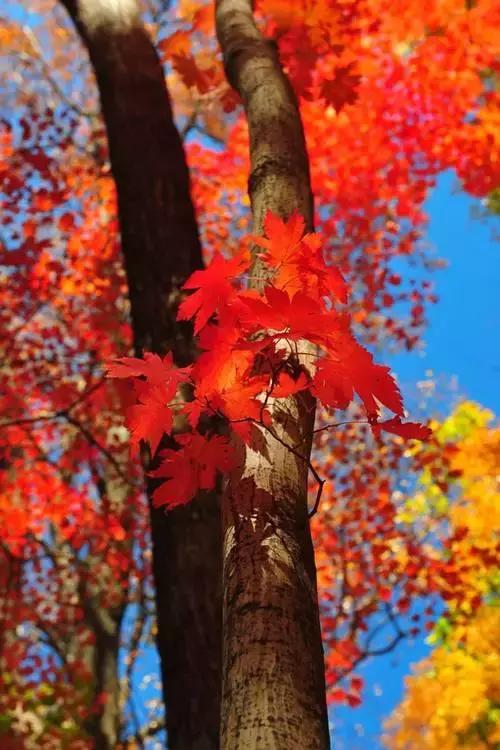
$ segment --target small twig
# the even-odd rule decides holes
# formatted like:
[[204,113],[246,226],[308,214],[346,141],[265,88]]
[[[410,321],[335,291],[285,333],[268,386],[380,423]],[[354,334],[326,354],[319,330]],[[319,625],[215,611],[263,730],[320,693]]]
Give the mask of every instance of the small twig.
[[315,502],[312,509],[307,513],[310,520],[318,511],[321,498],[323,490],[326,480],[324,479],[315,479],[318,483],[318,488],[316,497]]
[[311,462],[310,458],[304,456],[300,453],[292,446],[287,443],[281,438],[268,426],[262,423],[262,427],[268,431],[271,436],[298,458],[302,461],[306,463],[314,478],[318,485],[318,490],[314,505],[310,512],[308,513],[308,517],[312,518],[317,512],[326,480],[321,478]]
[[194,108],[180,132],[181,139],[184,141],[187,136],[188,136],[192,129],[196,128],[197,121],[199,112],[199,104],[195,104]]
[[103,385],[105,381],[104,375],[101,379],[82,394],[69,405],[62,409],[46,414],[34,415],[36,416],[3,421],[0,424],[0,429],[3,428],[13,426],[19,426],[27,424],[32,424],[41,421],[49,421],[61,418],[68,418],[71,411],[84,401],[98,389]]
[[313,435],[320,433],[320,432],[335,428],[342,426],[356,424],[363,424],[368,425],[370,424],[368,420],[347,420],[341,422],[335,423],[331,423],[321,427],[313,430]]
[[124,472],[119,463],[107,447],[103,445],[79,419],[72,415],[72,411],[103,385],[106,379],[103,376],[99,381],[92,386],[68,406],[55,412],[7,421],[0,423],[0,429],[5,427],[32,424],[42,421],[49,421],[59,419],[64,419],[70,424],[78,429],[91,445],[98,449],[106,458],[114,468],[118,476],[127,484],[136,490],[140,486],[131,480]]
[[66,414],[66,420],[81,431],[82,435],[86,438],[88,442],[98,449],[107,459],[111,464],[120,478],[127,484],[133,488],[136,489],[140,486],[131,480],[126,475],[118,462],[109,450],[97,440],[87,427],[84,425],[77,419],[69,414]]

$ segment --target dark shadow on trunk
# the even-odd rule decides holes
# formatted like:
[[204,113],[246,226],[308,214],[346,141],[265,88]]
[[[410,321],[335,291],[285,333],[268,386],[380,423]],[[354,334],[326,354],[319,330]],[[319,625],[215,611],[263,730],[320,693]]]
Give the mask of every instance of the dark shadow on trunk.
[[[105,20],[97,26],[85,10],[86,1],[63,0],[89,53],[96,78],[108,137],[111,166],[117,188],[121,241],[128,281],[135,349],[138,356],[145,350],[162,354],[171,349],[178,364],[187,364],[193,357],[191,328],[175,321],[181,285],[193,271],[202,266],[200,242],[190,193],[189,174],[180,137],[176,128],[161,66],[150,38],[139,21],[117,25]],[[163,510],[151,510],[151,520],[158,629],[157,639],[161,662],[170,750],[214,750],[219,747],[220,654],[221,628],[220,520],[216,497],[202,497],[185,508],[179,508],[166,515]]]

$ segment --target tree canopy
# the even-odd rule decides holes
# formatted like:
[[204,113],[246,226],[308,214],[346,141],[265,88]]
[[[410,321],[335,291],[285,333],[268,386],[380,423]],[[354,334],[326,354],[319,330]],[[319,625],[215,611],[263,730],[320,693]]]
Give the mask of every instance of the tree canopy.
[[[358,665],[435,623],[442,599],[449,634],[414,678],[394,721],[393,748],[415,741],[413,718],[435,720],[432,692],[461,659],[477,671],[480,635],[494,630],[490,570],[493,564],[495,430],[486,427],[484,414],[469,406],[429,434],[425,416],[406,417],[398,384],[383,362],[387,351],[418,348],[425,333],[426,309],[437,302],[432,273],[441,263],[427,246],[425,201],[442,171],[453,170],[463,190],[493,206],[500,181],[498,59],[500,8],[495,0],[388,2],[384,0],[277,0],[200,2],[36,0],[23,10],[5,1],[0,7],[0,199],[2,211],[0,270],[0,521],[1,742],[20,748],[147,747],[166,726],[160,696],[138,712],[136,683],[143,652],[157,639],[171,750],[189,747],[197,730],[207,749],[218,747],[220,700],[227,748],[248,717],[241,708],[255,700],[248,679],[266,636],[264,674],[287,738],[316,729],[311,747],[326,747],[323,669],[317,610],[319,600],[329,702],[358,705],[364,692]],[[489,701],[458,722],[442,693],[445,718],[427,746],[491,737],[494,679],[481,674],[475,683]],[[290,722],[280,690],[291,672],[304,719]],[[476,703],[465,687],[462,700]],[[309,528],[315,545],[317,580]]]

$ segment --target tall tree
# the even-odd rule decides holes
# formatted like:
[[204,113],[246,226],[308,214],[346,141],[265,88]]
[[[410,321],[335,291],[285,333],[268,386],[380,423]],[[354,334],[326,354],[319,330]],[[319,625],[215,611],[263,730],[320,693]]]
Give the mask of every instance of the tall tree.
[[[162,354],[171,350],[180,366],[190,361],[193,355],[189,328],[177,325],[175,318],[181,287],[191,273],[202,266],[201,249],[190,191],[189,174],[158,55],[143,24],[137,2],[96,3],[92,0],[63,1],[89,53],[97,83],[108,140],[111,167],[116,186],[121,243],[127,276],[134,345],[139,356],[145,350]],[[151,507],[151,520],[158,642],[167,712],[168,745],[172,748],[217,748],[220,683],[220,557],[221,553],[218,508],[215,495],[168,515]]]
[[[313,551],[308,521],[307,496],[308,457],[311,448],[314,419],[314,399],[293,399],[281,406],[291,417],[280,425],[278,435],[267,437],[265,447],[251,442],[245,449],[245,458],[231,477],[223,501],[224,575],[224,646],[221,748],[325,748],[329,746],[323,660]],[[313,230],[313,201],[304,135],[297,99],[281,67],[275,46],[256,27],[250,0],[222,0],[216,4],[217,31],[224,58],[225,74],[241,96],[248,121],[250,144],[249,190],[255,234],[262,234],[266,212],[272,211],[285,219],[297,210],[305,217],[307,229]],[[251,271],[252,285],[262,290],[267,282],[257,249]],[[298,444],[305,459],[298,458],[287,449],[286,440]]]

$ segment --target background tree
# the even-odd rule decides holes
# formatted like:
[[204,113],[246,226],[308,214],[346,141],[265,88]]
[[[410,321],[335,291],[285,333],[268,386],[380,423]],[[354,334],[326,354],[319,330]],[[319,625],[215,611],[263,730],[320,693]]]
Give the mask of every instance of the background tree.
[[436,431],[441,442],[455,440],[456,449],[450,465],[459,494],[451,503],[428,471],[423,475],[419,493],[408,505],[408,511],[422,513],[426,504],[432,515],[438,515],[451,526],[448,546],[449,565],[442,592],[446,605],[428,641],[437,645],[428,658],[417,665],[414,674],[407,679],[405,696],[387,723],[387,748],[420,748],[494,748],[499,742],[498,692],[500,619],[498,604],[498,530],[500,526],[498,495],[499,428],[487,425],[492,419],[492,414],[472,403],[463,403]]

